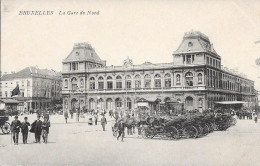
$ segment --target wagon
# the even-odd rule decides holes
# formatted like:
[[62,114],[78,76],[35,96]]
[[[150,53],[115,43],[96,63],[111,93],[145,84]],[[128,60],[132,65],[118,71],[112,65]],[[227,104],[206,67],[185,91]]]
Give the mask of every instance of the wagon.
[[10,123],[7,122],[9,119],[5,112],[5,110],[0,110],[0,127],[3,133],[5,134],[9,134],[10,132]]

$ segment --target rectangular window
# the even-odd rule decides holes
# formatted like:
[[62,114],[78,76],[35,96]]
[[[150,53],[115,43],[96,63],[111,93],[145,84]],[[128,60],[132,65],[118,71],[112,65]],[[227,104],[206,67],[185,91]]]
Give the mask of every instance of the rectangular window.
[[113,89],[113,82],[109,81],[107,83],[107,89]]
[[91,82],[90,84],[90,88],[91,90],[95,89],[95,82]]
[[144,81],[145,85],[145,88],[151,88],[151,80],[146,80]]
[[116,82],[116,87],[117,89],[121,89],[122,87],[122,82]]
[[166,79],[165,82],[165,87],[167,88],[171,87],[171,79]]
[[104,89],[104,82],[98,82],[98,89]]
[[126,83],[126,86],[129,90],[131,87],[131,81],[129,79]]
[[140,80],[136,80],[135,83],[135,88],[139,89],[140,87],[141,89],[141,81]]
[[212,58],[210,58],[210,65],[212,65]]
[[192,61],[191,56],[192,55],[187,55],[187,64],[191,64]]
[[161,80],[160,79],[156,79],[155,82],[155,86],[156,88],[160,88],[161,86]]
[[209,57],[207,57],[207,64],[209,64]]

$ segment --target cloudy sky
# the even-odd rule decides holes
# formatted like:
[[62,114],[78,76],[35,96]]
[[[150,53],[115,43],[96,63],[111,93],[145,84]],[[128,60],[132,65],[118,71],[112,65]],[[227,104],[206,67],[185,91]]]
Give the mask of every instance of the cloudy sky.
[[[236,68],[245,74],[250,78],[257,81],[257,75],[260,75],[260,71],[255,64],[255,60],[260,57],[260,43],[255,45],[254,41],[260,40],[260,1],[249,0],[245,1],[195,1],[190,0],[176,1],[109,1],[78,1],[61,0],[57,1],[49,0],[39,0],[35,2],[23,0],[3,0],[1,5],[2,9],[1,31],[2,35],[1,40],[1,70],[5,72],[18,71],[28,66],[37,66],[40,68],[47,68],[62,71],[62,66],[61,61],[67,57],[73,47],[74,43],[81,42],[88,42],[94,47],[100,58],[107,61],[107,65],[122,65],[124,59],[129,56],[133,60],[134,64],[140,64],[146,61],[154,63],[172,62],[172,52],[176,50],[180,43],[185,32],[192,30],[198,30],[207,35],[214,46],[216,51],[222,58],[222,64],[230,68]],[[54,14],[49,16],[43,15],[39,16],[31,15],[19,15],[19,11],[54,11]],[[99,15],[95,16],[85,15],[59,15],[60,11],[64,12],[99,11]],[[260,88],[259,80],[255,85]]]

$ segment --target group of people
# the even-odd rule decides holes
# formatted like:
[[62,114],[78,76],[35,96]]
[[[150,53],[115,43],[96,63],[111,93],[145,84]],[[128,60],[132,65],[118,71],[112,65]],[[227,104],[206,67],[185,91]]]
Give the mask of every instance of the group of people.
[[[24,121],[22,123],[19,119],[18,121],[18,116],[15,116],[15,118],[12,122],[11,124],[11,128],[12,138],[15,145],[18,145],[19,135],[20,131],[22,132],[23,142],[25,144],[29,143],[28,142],[28,136],[29,132],[31,132],[35,134],[35,143],[40,143],[41,137],[41,135],[43,139],[45,144],[47,144],[48,140],[48,136],[50,124],[49,117],[48,115],[45,115],[43,121],[40,120],[41,116],[39,115],[37,115],[37,120],[35,120],[31,125],[28,121],[28,117],[24,117]],[[29,126],[31,126],[30,130],[29,131]]]

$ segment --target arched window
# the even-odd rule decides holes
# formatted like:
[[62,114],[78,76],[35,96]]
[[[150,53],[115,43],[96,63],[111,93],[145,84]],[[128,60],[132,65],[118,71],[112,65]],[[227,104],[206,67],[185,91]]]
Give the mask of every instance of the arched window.
[[64,87],[67,88],[68,88],[68,80],[66,78],[64,82]]
[[95,109],[95,102],[93,98],[92,97],[89,101],[89,108],[92,109],[90,110]]
[[162,87],[161,86],[161,76],[158,74],[156,74],[154,78],[155,87],[158,88]]
[[101,97],[99,100],[98,98],[97,105],[97,109],[104,109],[104,101]]
[[95,79],[96,78],[92,77],[90,79],[90,90],[94,90],[95,88]]
[[106,107],[108,110],[112,110],[113,108],[112,104],[113,105],[112,103],[112,99],[110,98],[108,98],[106,102]]
[[146,76],[145,74],[144,81],[144,87],[147,88],[151,88],[151,77],[148,73]]
[[122,106],[122,100],[119,98],[118,97],[115,101],[115,104],[116,108],[121,108]]
[[131,88],[132,84],[131,76],[127,75],[126,78],[126,88],[129,89]]
[[181,84],[180,78],[180,74],[177,74],[176,77],[176,84],[179,85]]
[[127,107],[128,109],[132,109],[132,103],[130,98],[127,98]]
[[107,79],[107,89],[113,89],[113,80],[111,76],[108,76]]
[[71,80],[72,88],[72,90],[74,90],[78,89],[78,82],[76,78],[74,76]]
[[164,77],[165,79],[165,86],[166,88],[170,88],[171,86],[171,76],[168,72],[167,75],[166,73]]
[[84,79],[82,77],[80,80],[80,87],[83,88],[84,88]]
[[136,89],[140,89],[141,87],[141,76],[140,75],[136,75],[135,78],[135,87]]
[[198,84],[202,84],[202,74],[200,73],[198,73]]
[[100,76],[98,79],[98,89],[100,90],[104,89],[104,81],[103,77]]
[[186,82],[186,86],[193,86],[193,74],[191,72],[187,72],[185,75]]
[[122,77],[118,75],[116,78],[116,88],[118,89],[122,89]]

